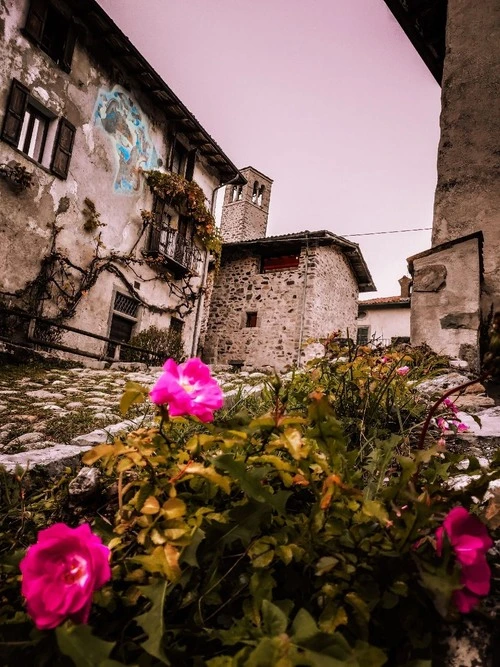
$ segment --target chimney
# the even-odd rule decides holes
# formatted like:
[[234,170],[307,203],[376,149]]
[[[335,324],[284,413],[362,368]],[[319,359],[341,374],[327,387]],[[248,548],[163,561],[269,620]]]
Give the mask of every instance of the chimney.
[[408,276],[404,275],[401,279],[400,277],[399,282],[401,290],[401,295],[400,293],[401,298],[408,299],[410,298],[410,290],[411,280]]

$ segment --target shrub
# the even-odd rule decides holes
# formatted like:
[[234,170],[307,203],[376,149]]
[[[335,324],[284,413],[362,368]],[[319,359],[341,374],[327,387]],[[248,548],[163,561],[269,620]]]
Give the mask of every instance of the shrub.
[[[68,655],[76,665],[206,665],[210,667],[250,667],[423,665],[434,657],[434,640],[443,624],[460,616],[453,596],[461,587],[461,569],[453,547],[458,537],[442,537],[436,549],[436,532],[456,505],[490,520],[490,528],[498,531],[498,508],[493,497],[485,514],[485,494],[490,482],[500,477],[500,454],[482,469],[476,458],[448,452],[432,435],[423,449],[412,447],[408,434],[414,414],[422,418],[410,378],[419,379],[415,367],[401,375],[389,370],[412,364],[410,352],[383,362],[379,353],[360,349],[350,357],[318,360],[287,384],[275,378],[263,399],[271,406],[264,414],[250,415],[244,408],[204,425],[187,417],[169,418],[167,406],[159,407],[158,423],[94,448],[83,456],[86,465],[99,465],[104,476],[102,492],[78,511],[68,505],[64,478],[54,488],[30,493],[21,474],[8,488],[7,510],[0,529],[0,553],[3,564],[1,635],[10,663],[45,659],[37,664],[63,665]],[[16,563],[41,526],[60,520],[75,524],[91,520],[112,552],[113,581],[96,594],[89,626],[73,626],[69,621],[53,631],[34,632],[20,600]],[[130,382],[122,400],[122,409],[147,400],[148,390]],[[465,487],[451,483],[465,468],[474,473]],[[370,451],[360,459],[358,450],[363,432],[370,441]],[[374,415],[363,418],[375,403]],[[350,395],[356,407],[347,404]]]
[[[171,358],[179,362],[183,360],[184,356],[184,352],[181,334],[168,329],[161,329],[155,326],[151,326],[132,337],[128,344],[143,348],[158,355],[164,359]],[[121,352],[121,358],[125,361],[150,361],[150,356],[144,353],[134,350],[123,348]]]

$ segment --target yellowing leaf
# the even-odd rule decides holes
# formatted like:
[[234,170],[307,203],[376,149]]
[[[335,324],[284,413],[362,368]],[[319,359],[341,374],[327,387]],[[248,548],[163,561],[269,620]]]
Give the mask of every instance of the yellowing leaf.
[[225,493],[230,494],[231,487],[229,477],[218,474],[212,466],[205,467],[202,463],[193,462],[189,466],[186,472],[187,475],[197,475],[203,477],[220,487]]
[[145,401],[149,394],[149,390],[138,383],[134,382],[127,382],[124,392],[120,401],[120,411],[122,415],[125,415],[128,411],[132,404],[139,404]]
[[384,506],[380,503],[376,501],[370,500],[364,500],[363,505],[362,511],[367,517],[372,517],[378,520],[381,524],[386,525],[389,520],[387,511]]
[[160,510],[160,506],[158,500],[153,496],[149,496],[145,501],[140,511],[144,514],[157,514]]
[[84,464],[89,466],[91,465],[104,456],[108,456],[113,453],[114,447],[110,444],[101,444],[94,447],[83,455],[82,460]]
[[172,497],[163,504],[162,509],[164,516],[168,519],[173,519],[182,517],[186,511],[186,506],[183,500],[176,497]]

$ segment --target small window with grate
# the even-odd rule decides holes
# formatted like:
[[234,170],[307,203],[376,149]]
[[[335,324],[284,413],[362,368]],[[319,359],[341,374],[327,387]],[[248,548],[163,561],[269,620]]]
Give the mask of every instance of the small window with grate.
[[139,305],[139,302],[135,299],[122,293],[118,292],[115,294],[114,311],[116,311],[127,315],[136,319]]

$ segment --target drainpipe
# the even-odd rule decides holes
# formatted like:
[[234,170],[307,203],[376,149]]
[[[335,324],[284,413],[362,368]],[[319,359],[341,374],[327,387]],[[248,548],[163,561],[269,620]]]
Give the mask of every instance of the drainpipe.
[[[201,323],[201,317],[203,310],[204,298],[204,294],[207,282],[209,263],[209,254],[208,249],[205,253],[202,275],[202,281],[200,287],[200,297],[197,304],[190,357],[194,357],[196,354],[199,340]],[[230,180],[222,183],[213,189],[211,198],[210,211],[211,215],[215,218],[216,201],[218,192],[221,188],[229,185],[246,183],[246,179],[239,173]]]
[[301,366],[300,365],[301,359],[301,351],[303,339],[304,324],[305,318],[305,310],[307,295],[306,293],[308,280],[308,273],[309,251],[309,233],[307,230],[305,233],[306,242],[305,265],[304,271],[305,270],[303,290],[303,295],[301,307],[300,321],[299,336],[297,356],[297,367]]

